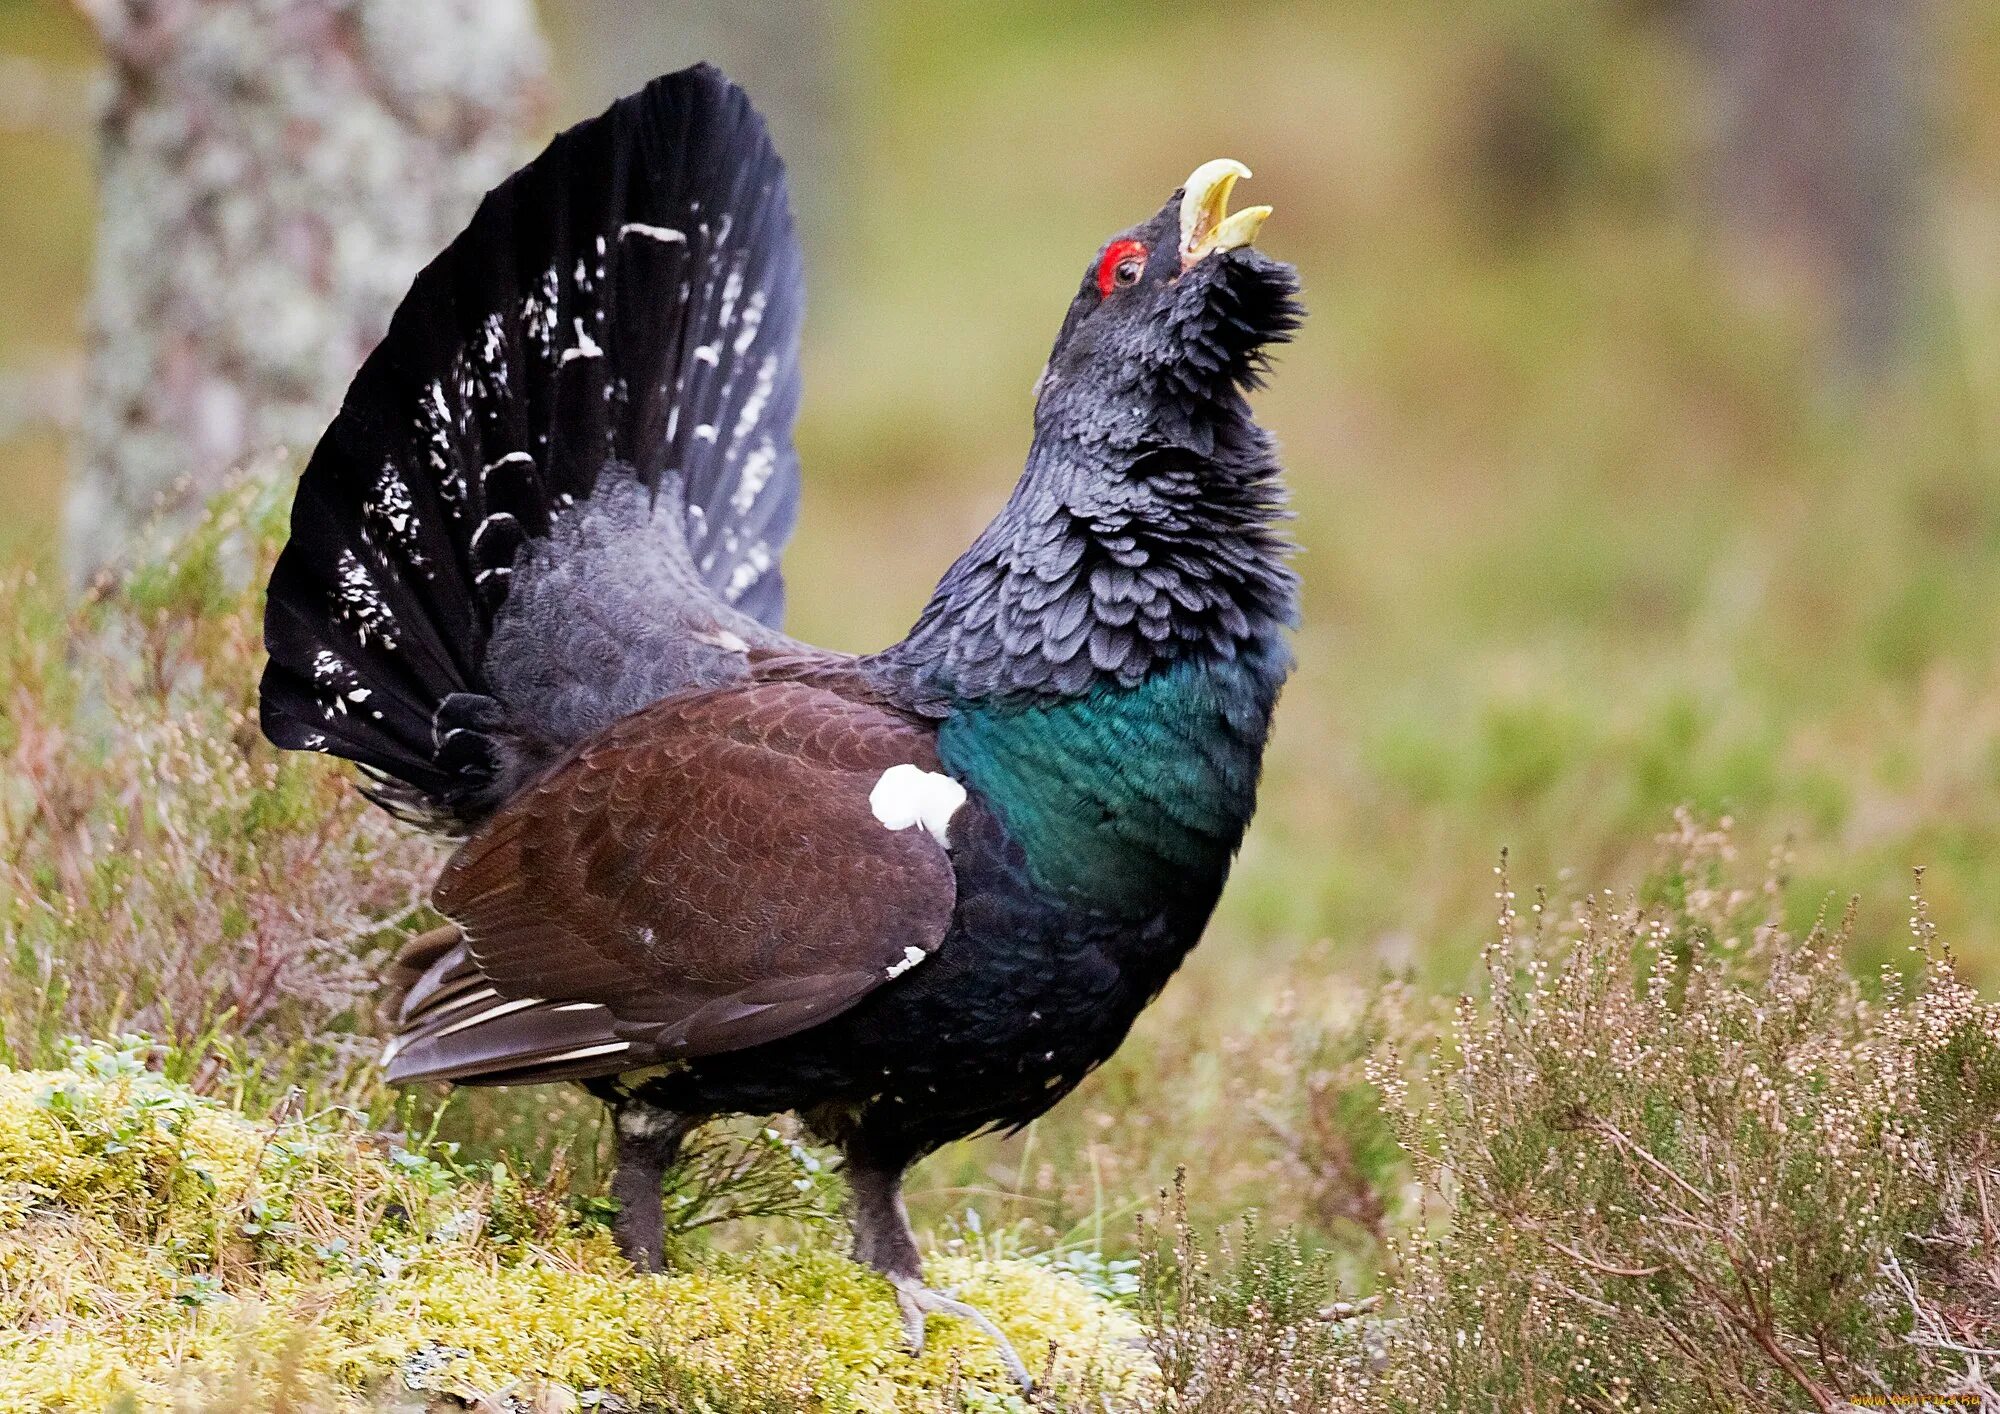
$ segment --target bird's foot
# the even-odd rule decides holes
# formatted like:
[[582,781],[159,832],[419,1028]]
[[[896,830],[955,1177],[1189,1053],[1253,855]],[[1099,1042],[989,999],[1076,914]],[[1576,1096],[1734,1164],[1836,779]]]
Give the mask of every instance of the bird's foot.
[[925,1325],[928,1315],[947,1315],[965,1319],[982,1332],[996,1347],[1001,1363],[1025,1394],[1033,1394],[1034,1382],[1009,1340],[989,1318],[975,1307],[925,1286],[916,1278],[892,1278],[910,1350],[913,1357],[921,1356],[925,1343]]

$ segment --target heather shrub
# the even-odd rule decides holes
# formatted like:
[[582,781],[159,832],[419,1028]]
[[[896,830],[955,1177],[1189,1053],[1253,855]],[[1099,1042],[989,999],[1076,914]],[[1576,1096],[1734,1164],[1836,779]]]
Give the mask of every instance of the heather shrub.
[[[1994,1395],[1983,1371],[2000,1334],[1994,1127],[2000,1116],[2000,1011],[1963,982],[1917,894],[1908,968],[1857,980],[1847,961],[1886,952],[1849,905],[1802,929],[1783,857],[1745,884],[1731,828],[1680,817],[1633,890],[1519,904],[1503,868],[1481,995],[1445,1005],[1405,981],[1372,985],[1296,962],[1271,969],[1271,1006],[1211,1047],[1142,1040],[996,1176],[1038,1218],[987,1226],[976,1205],[944,1233],[933,1275],[990,1307],[1046,1381],[1040,1410],[1825,1409],[1875,1395]],[[24,574],[0,590],[0,1071],[0,1401],[83,1410],[124,1389],[136,1407],[415,1408],[446,1398],[556,1410],[577,1399],[679,1411],[1017,1408],[980,1341],[944,1322],[922,1363],[905,1359],[886,1292],[839,1256],[836,1179],[784,1129],[738,1124],[697,1141],[667,1197],[680,1271],[664,1283],[633,1282],[608,1247],[589,1115],[560,1090],[404,1103],[381,1091],[370,1063],[380,964],[416,925],[441,851],[368,807],[338,764],[268,749],[255,727],[259,584],[279,538],[269,503],[246,492],[220,500],[192,537],[76,607]],[[1177,1161],[1193,1163],[1208,1209],[1266,1206],[1287,1229],[1191,1222],[1178,1185],[1127,1247],[1132,1217]],[[976,1180],[997,1151],[973,1145],[949,1163]]]
[[1376,1070],[1433,1207],[1434,1225],[1401,1244],[1400,1320],[1378,1399],[1386,1409],[1615,1408],[1696,1410],[1837,1407],[1859,1396],[1987,1390],[1979,1370],[1994,1325],[1993,1130],[2000,1117],[2000,1011],[1959,982],[1917,899],[1915,978],[1885,977],[1875,998],[1843,968],[1853,911],[1796,936],[1779,923],[1784,881],[1777,865],[1757,887],[1734,888],[1730,835],[1681,816],[1653,881],[1633,899],[1590,896],[1563,908],[1538,897],[1523,920],[1503,866],[1496,936],[1484,955],[1488,996],[1460,1001],[1448,1044],[1430,1064],[1386,1058]]
[[1213,1251],[1188,1221],[1183,1187],[1179,1181],[1160,1203],[1157,1224],[1142,1226],[1141,1309],[1163,1390],[1158,1407],[1162,1414],[1223,1414],[1246,1408],[1302,1413],[1361,1405],[1378,1350],[1373,1326],[1362,1319],[1375,1303],[1336,1303],[1329,1255],[1307,1249],[1294,1232],[1263,1236],[1254,1212],[1221,1238]]
[[257,731],[255,689],[261,662],[260,585],[279,541],[280,521],[269,503],[243,491],[219,499],[199,527],[169,550],[75,606],[26,571],[0,583],[0,1000],[0,1057],[22,1066],[51,1061],[59,1037],[146,1032],[198,1056],[204,1035],[267,1063],[285,1056],[324,1085],[344,1071],[369,1027],[375,970],[422,908],[438,847],[392,824],[363,801],[331,762],[269,749]]

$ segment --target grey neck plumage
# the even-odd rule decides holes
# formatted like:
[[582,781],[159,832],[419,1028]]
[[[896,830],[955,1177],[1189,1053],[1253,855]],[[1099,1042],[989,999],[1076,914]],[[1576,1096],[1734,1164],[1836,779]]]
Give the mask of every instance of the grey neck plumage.
[[925,711],[988,698],[1070,698],[1106,685],[1135,686],[1169,663],[1195,657],[1226,659],[1296,622],[1296,577],[1284,562],[1289,546],[1278,527],[1287,512],[1269,437],[1245,416],[1210,423],[1196,436],[1131,448],[1043,425],[1023,476],[1005,508],[944,576],[908,638],[868,663]]

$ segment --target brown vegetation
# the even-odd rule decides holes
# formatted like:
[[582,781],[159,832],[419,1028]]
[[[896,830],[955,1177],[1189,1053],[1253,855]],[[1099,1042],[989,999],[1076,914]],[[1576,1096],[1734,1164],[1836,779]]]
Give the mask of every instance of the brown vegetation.
[[[1914,969],[1857,981],[1842,960],[1870,948],[1848,906],[1799,934],[1783,855],[1746,884],[1729,821],[1709,826],[1682,812],[1632,892],[1518,900],[1503,866],[1482,994],[1449,1004],[1401,981],[1358,990],[1294,965],[1285,1002],[1216,1051],[1163,1044],[1159,1028],[1046,1126],[1049,1160],[1021,1151],[1005,1191],[977,1196],[940,1244],[947,1259],[1046,1265],[1129,1311],[1145,1330],[1160,1384],[1135,1407],[1173,1409],[1833,1409],[1862,1396],[1957,1391],[1993,1398],[1986,1371],[2000,1326],[1994,1127],[2000,1119],[2000,1011],[1960,980],[1918,894],[1911,909]],[[237,495],[162,562],[74,611],[26,577],[0,591],[5,640],[0,839],[5,1060],[17,1068],[76,1065],[70,1037],[145,1032],[158,1040],[123,1052],[265,1124],[334,1098],[389,1125],[398,1105],[373,1078],[371,980],[382,957],[418,919],[436,852],[365,807],[335,766],[271,754],[251,722],[259,577],[276,533],[270,513]],[[705,1150],[682,1176],[681,1260],[699,1271],[788,1233],[809,1265],[830,1249],[817,1159],[781,1136],[748,1132]],[[505,1183],[542,1242],[602,1218],[569,1184],[595,1155],[596,1133],[561,1101],[530,1091],[457,1102],[441,1118],[469,1140],[438,1183]],[[99,1200],[0,1172],[11,1224],[73,1220]],[[1213,1207],[1218,1186],[1293,1226],[1266,1237],[1254,1217],[1219,1235],[1187,1214],[1192,1187]],[[738,1383],[715,1408],[819,1408],[810,1391],[749,1393]],[[232,1274],[190,1248],[181,1278],[230,1301]],[[1132,1225],[1177,1163],[1193,1166],[1154,1222]],[[987,1407],[964,1371],[947,1381],[949,1407]],[[172,1226],[178,1179],[146,1200]]]

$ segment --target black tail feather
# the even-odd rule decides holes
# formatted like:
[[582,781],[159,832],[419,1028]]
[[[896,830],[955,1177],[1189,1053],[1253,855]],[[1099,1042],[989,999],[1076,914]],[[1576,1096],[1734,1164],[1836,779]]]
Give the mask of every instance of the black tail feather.
[[[341,754],[376,774],[385,804],[459,825],[473,823],[567,741],[545,739],[551,718],[521,694],[585,671],[578,662],[497,662],[489,649],[529,550],[563,516],[581,515],[608,463],[667,495],[616,502],[633,547],[608,562],[601,612],[609,639],[591,645],[595,658],[639,654],[659,625],[631,624],[633,598],[663,583],[774,628],[783,609],[776,560],[797,513],[798,475],[791,443],[803,285],[779,161],[745,95],[705,65],[666,77],[555,139],[545,153],[487,197],[465,232],[419,276],[306,468],[268,599],[262,724],[277,745]],[[615,713],[674,686],[626,666]],[[504,653],[534,653],[544,636],[531,629],[506,635]],[[668,535],[638,524],[655,507],[684,519]],[[658,605],[667,621],[687,604]]]

